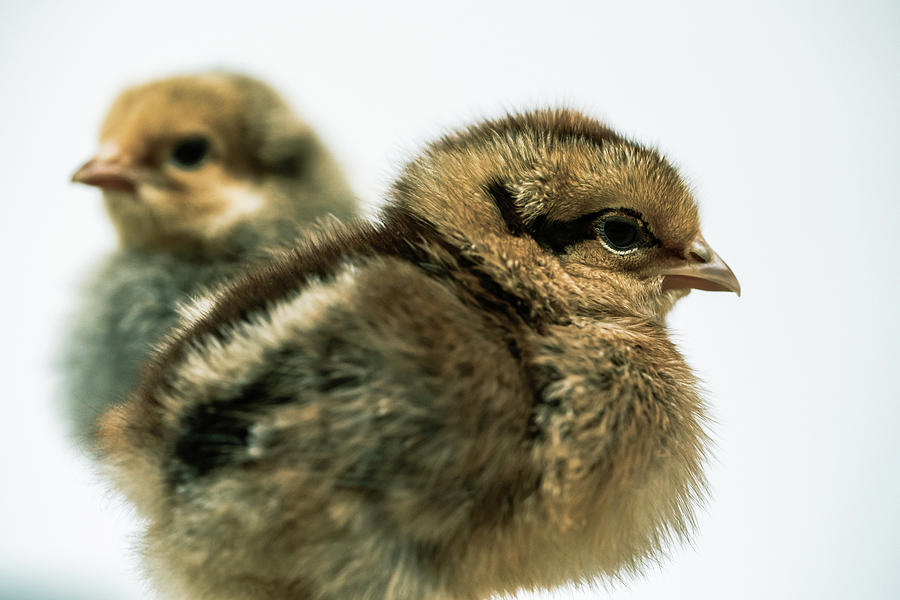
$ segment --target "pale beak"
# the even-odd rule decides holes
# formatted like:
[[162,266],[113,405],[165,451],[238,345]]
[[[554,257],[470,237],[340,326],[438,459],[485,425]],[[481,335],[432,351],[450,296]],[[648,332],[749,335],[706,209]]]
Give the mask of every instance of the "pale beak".
[[108,141],[101,144],[98,154],[80,167],[73,175],[71,181],[95,186],[105,190],[113,190],[124,191],[134,193],[138,179],[138,174],[118,143],[114,141]]
[[687,249],[686,258],[676,263],[667,265],[661,269],[655,271],[654,274],[664,276],[662,286],[663,290],[676,289],[695,289],[711,291],[728,291],[733,292],[740,296],[741,290],[740,285],[735,275],[725,262],[716,254],[699,233]]

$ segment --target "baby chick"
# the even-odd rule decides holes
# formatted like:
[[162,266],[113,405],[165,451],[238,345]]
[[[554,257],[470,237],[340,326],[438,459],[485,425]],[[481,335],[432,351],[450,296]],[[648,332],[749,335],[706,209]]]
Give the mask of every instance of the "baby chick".
[[338,226],[267,266],[248,272],[207,297],[145,369],[136,392],[101,419],[100,443],[120,485],[149,521],[144,548],[150,570],[172,597],[198,599],[469,600],[635,570],[656,557],[670,539],[688,534],[693,507],[703,495],[704,407],[691,371],[666,334],[665,313],[691,288],[740,292],[737,279],[701,236],[696,205],[678,173],[660,155],[571,110],[545,110],[486,122],[436,142],[408,166],[394,186],[379,223]]
[[313,132],[268,85],[242,74],[211,73],[167,78],[126,89],[114,102],[101,127],[99,153],[74,173],[73,181],[101,188],[108,213],[116,229],[120,246],[87,281],[84,304],[78,311],[65,353],[67,411],[79,441],[89,441],[99,415],[136,385],[138,371],[149,350],[178,319],[177,303],[231,274],[264,251],[299,236],[299,227],[329,213],[345,218],[354,212],[354,199],[335,162]]

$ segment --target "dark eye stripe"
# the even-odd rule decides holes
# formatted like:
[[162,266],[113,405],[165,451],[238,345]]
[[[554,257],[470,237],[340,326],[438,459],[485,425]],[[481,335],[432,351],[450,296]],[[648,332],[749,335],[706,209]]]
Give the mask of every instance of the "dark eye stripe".
[[509,232],[513,235],[519,237],[527,232],[526,226],[516,208],[513,194],[499,180],[491,180],[485,187],[485,189],[496,205],[506,225]]
[[518,237],[528,234],[542,245],[550,248],[557,253],[565,252],[565,248],[581,241],[596,239],[598,235],[593,223],[603,212],[589,214],[572,221],[548,221],[545,217],[540,217],[530,225],[526,226],[515,205],[514,194],[499,180],[495,179],[487,183],[484,188],[497,207],[503,219],[510,234]]
[[607,211],[600,211],[585,215],[574,220],[566,221],[556,221],[548,220],[543,215],[534,221],[528,229],[531,236],[540,244],[551,249],[558,254],[564,253],[568,247],[581,242],[597,239],[598,235],[594,222]]
[[626,215],[635,219],[637,225],[644,240],[641,246],[660,246],[661,242],[653,235],[646,223],[637,212],[626,208],[610,208],[588,214],[570,221],[551,221],[542,216],[538,219],[527,229],[537,242],[559,254],[565,253],[569,247],[584,241],[597,240],[600,236],[596,223],[603,217],[610,214]]
[[484,189],[497,207],[510,234],[518,237],[527,234],[534,238],[538,243],[558,254],[566,253],[567,248],[584,241],[597,240],[600,236],[597,226],[598,220],[610,213],[618,214],[633,218],[643,240],[642,246],[656,246],[661,245],[660,241],[654,236],[640,214],[628,208],[611,208],[587,214],[570,221],[557,221],[549,220],[544,216],[539,217],[529,225],[525,224],[516,207],[513,193],[497,178],[485,184]]

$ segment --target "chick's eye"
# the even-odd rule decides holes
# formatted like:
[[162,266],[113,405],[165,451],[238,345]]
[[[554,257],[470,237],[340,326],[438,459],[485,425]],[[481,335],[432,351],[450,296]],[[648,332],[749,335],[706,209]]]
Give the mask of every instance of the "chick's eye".
[[199,167],[202,163],[206,161],[210,154],[210,145],[207,139],[200,137],[190,137],[176,143],[171,152],[170,157],[170,162],[177,167],[183,169],[193,169]]
[[643,236],[641,228],[633,219],[617,216],[611,216],[602,220],[598,225],[599,232],[603,240],[612,250],[621,252],[631,250],[638,247],[643,242]]

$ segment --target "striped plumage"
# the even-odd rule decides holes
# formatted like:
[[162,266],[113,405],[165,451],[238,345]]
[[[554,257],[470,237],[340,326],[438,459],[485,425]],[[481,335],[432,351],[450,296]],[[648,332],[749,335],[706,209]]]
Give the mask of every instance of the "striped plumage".
[[[333,225],[272,263],[244,274],[197,302],[188,319],[145,369],[136,392],[102,419],[100,442],[119,485],[149,519],[145,553],[159,587],[178,598],[461,600],[631,571],[657,556],[668,540],[688,533],[693,506],[703,494],[704,410],[692,373],[667,336],[663,317],[687,286],[736,290],[736,280],[699,237],[696,207],[680,177],[659,155],[572,111],[540,111],[481,124],[431,145],[399,178],[377,224]],[[620,251],[631,232],[641,243]]]

